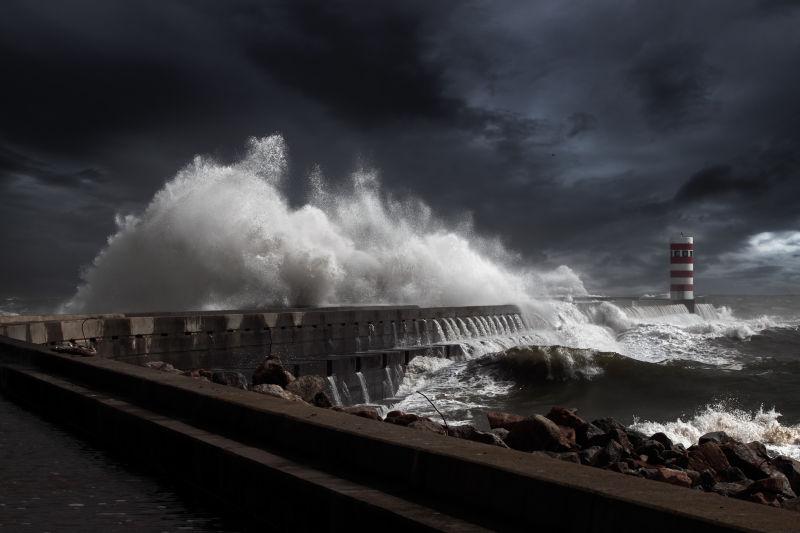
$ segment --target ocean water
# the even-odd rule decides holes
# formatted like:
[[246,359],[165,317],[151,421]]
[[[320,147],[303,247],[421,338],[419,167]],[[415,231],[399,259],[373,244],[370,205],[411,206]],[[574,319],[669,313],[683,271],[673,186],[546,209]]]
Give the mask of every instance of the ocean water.
[[482,409],[501,410],[521,414],[546,413],[553,404],[577,408],[584,418],[612,417],[649,434],[660,430],[688,446],[708,431],[723,430],[744,441],[761,440],[773,451],[800,457],[800,296],[722,296],[703,298],[696,315],[679,306],[647,306],[645,301],[632,308],[630,300],[600,301],[585,303],[553,302],[548,321],[541,312],[527,322],[535,324],[532,332],[509,348],[478,350],[464,362],[419,358],[410,364],[394,407],[439,417],[417,390],[427,394],[451,422],[468,422]]

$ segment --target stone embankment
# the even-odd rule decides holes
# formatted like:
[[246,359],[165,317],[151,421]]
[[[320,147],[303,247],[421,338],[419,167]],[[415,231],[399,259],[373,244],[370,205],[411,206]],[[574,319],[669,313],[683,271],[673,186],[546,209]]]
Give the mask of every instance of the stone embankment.
[[[761,442],[742,443],[721,432],[708,433],[700,438],[698,444],[685,448],[681,443],[674,443],[663,432],[648,436],[626,427],[612,418],[585,421],[573,409],[554,407],[544,416],[537,414],[527,417],[509,413],[489,411],[486,415],[490,431],[482,431],[470,425],[448,425],[445,419],[442,424],[429,418],[399,411],[391,411],[384,418],[376,407],[365,405],[338,407],[332,405],[323,377],[309,375],[296,378],[274,357],[267,357],[253,373],[251,391],[339,411],[377,421],[549,457],[555,459],[604,469],[633,476],[800,512],[800,462],[786,456],[771,456]],[[147,362],[148,367],[241,388],[247,388],[245,376],[235,372],[213,372],[203,369],[182,372],[166,362]]]

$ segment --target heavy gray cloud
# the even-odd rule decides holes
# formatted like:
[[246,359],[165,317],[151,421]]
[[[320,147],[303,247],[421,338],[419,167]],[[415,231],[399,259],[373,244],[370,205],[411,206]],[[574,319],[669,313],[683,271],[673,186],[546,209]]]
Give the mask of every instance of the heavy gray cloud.
[[113,215],[139,210],[166,179],[199,152],[225,160],[235,157],[248,137],[282,132],[290,146],[293,176],[304,176],[318,163],[329,177],[344,177],[360,160],[379,168],[386,190],[420,197],[444,218],[460,219],[470,212],[480,234],[499,236],[527,262],[545,266],[570,265],[582,274],[591,292],[659,292],[665,290],[664,247],[670,232],[687,231],[698,236],[698,292],[792,291],[798,265],[773,254],[738,268],[730,264],[760,234],[784,235],[799,228],[800,70],[800,11],[792,1],[666,3],[608,1],[516,3],[399,2],[378,7],[368,2],[125,2],[73,1],[54,4],[7,0],[0,8],[0,50],[5,70],[0,92],[0,187],[4,200],[0,221],[8,253],[0,265],[0,295],[66,296],[73,292],[80,268],[90,262],[113,229]]

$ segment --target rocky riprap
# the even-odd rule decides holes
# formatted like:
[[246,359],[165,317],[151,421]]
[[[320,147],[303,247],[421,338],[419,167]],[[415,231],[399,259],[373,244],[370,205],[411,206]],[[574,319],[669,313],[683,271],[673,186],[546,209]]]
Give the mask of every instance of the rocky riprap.
[[[445,425],[426,417],[400,411],[391,411],[383,418],[376,407],[365,405],[333,408],[323,378],[309,375],[296,378],[282,366],[277,358],[269,357],[255,370],[250,388],[253,392],[327,408],[383,423],[387,423],[516,450],[546,457],[604,469],[629,475],[777,507],[800,511],[800,462],[786,456],[769,454],[761,442],[742,443],[723,432],[709,433],[700,437],[698,443],[687,448],[660,432],[649,436],[627,427],[610,417],[586,422],[574,409],[554,407],[545,415],[522,416],[503,412],[486,412],[490,431],[482,431],[470,425]],[[241,388],[248,389],[245,377],[238,372],[197,369],[185,372],[159,360],[144,364],[150,368]]]

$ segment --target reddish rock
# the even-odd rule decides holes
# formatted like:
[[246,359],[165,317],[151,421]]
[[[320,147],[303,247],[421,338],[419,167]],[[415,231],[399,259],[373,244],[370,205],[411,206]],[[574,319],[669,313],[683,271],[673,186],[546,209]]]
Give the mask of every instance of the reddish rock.
[[419,430],[428,431],[442,435],[446,435],[447,433],[445,429],[442,425],[432,421],[432,420],[425,418],[420,418],[410,423],[407,427]]
[[551,408],[550,412],[545,416],[558,425],[573,429],[574,430],[586,424],[586,421],[576,415],[577,409],[568,409],[564,407],[555,406]]
[[253,385],[264,384],[274,384],[285,388],[296,379],[291,373],[284,368],[280,360],[276,357],[270,356],[263,361],[255,370],[252,376],[252,381]]
[[453,426],[449,427],[448,435],[458,438],[503,447],[508,447],[503,440],[496,434],[489,432],[483,432],[470,425],[462,425],[458,426]]
[[557,425],[565,439],[569,442],[571,446],[576,447],[576,436],[575,431],[573,428],[561,425]]
[[525,420],[525,417],[508,413],[491,411],[487,411],[486,415],[491,429],[502,428],[510,431],[514,425]]
[[253,386],[251,390],[254,392],[287,400],[297,402],[304,402],[304,400],[295,394],[285,390],[276,384],[261,384]]
[[400,411],[391,411],[386,415],[384,422],[405,426],[421,418],[416,415],[411,413],[407,413]]
[[725,454],[719,446],[714,442],[709,440],[698,446],[692,447],[688,452],[688,467],[699,472],[709,469],[718,475],[730,468],[730,464]]
[[720,446],[726,457],[731,465],[740,468],[748,478],[755,479],[759,479],[767,477],[776,470],[766,459],[762,458],[747,445],[733,441],[724,443]]
[[748,493],[759,493],[779,495],[789,499],[797,497],[788,480],[783,474],[777,472],[769,477],[754,481],[748,488]]
[[800,462],[786,456],[779,456],[771,459],[771,464],[780,472],[787,477],[795,493],[800,493]]
[[724,496],[735,497],[739,497],[742,495],[746,494],[747,490],[752,483],[750,480],[743,482],[722,482],[716,483],[711,487],[711,491]]
[[557,452],[572,451],[573,445],[563,435],[558,425],[541,415],[535,415],[513,424],[505,440],[507,445],[512,448],[523,451],[529,451],[541,450]]
[[665,468],[658,468],[656,473],[653,478],[653,479],[675,485],[690,488],[692,485],[692,481],[688,474],[682,471]]
[[348,407],[333,407],[334,410],[361,417],[378,421],[382,421],[380,414],[376,408],[369,406],[350,406]]

